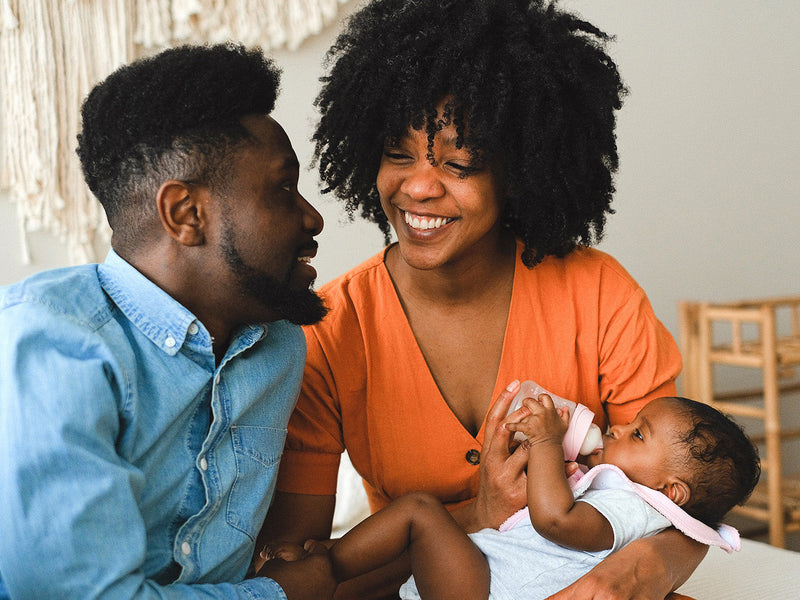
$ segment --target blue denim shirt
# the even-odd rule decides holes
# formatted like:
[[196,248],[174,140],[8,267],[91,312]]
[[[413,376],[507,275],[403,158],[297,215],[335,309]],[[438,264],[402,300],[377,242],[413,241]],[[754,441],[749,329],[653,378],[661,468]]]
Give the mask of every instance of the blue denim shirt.
[[104,263],[44,272],[0,291],[0,586],[14,598],[286,598],[277,583],[264,577],[243,581],[254,550],[254,541],[271,500],[289,418],[298,396],[305,357],[305,341],[300,328],[285,321],[245,327],[235,333],[224,359],[216,366],[209,332],[192,314],[112,251]]

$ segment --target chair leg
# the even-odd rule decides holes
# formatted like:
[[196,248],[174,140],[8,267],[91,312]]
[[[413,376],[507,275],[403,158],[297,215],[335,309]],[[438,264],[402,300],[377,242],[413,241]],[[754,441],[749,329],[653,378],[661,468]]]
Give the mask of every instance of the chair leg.
[[765,424],[768,502],[770,543],[774,546],[785,548],[785,527],[782,494],[782,486],[781,426],[776,339],[774,315],[770,307],[764,306],[762,310],[762,346],[764,355],[763,366],[763,381],[765,412]]

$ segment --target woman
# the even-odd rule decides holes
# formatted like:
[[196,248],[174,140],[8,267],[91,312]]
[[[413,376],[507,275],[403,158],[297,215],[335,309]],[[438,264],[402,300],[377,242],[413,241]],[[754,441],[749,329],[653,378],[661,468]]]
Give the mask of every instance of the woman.
[[[681,362],[675,343],[655,317],[643,291],[613,258],[588,246],[600,239],[611,202],[616,167],[615,115],[625,91],[614,64],[604,51],[605,33],[538,0],[375,0],[354,15],[330,52],[332,67],[317,101],[322,116],[315,136],[321,177],[350,210],[376,222],[387,237],[393,228],[398,243],[320,289],[331,311],[322,324],[307,328],[308,360],[300,400],[292,421],[276,499],[261,538],[298,541],[329,536],[340,453],[345,449],[364,480],[373,511],[409,491],[428,491],[447,504],[465,531],[496,526],[525,503],[525,457],[508,451],[509,435],[499,425],[513,394],[503,388],[513,380],[532,379],[555,394],[588,405],[605,425],[628,422],[649,399],[674,393]],[[705,550],[672,530],[618,552],[560,597],[662,598],[689,575]],[[372,582],[396,590],[408,566],[397,564],[394,571],[340,590],[340,597],[378,597]]]

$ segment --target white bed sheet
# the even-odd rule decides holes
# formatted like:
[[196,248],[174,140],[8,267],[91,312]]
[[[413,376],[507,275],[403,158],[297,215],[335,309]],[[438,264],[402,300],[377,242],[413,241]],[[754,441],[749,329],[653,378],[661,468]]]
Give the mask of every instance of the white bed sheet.
[[800,600],[800,553],[781,549],[753,540],[743,539],[741,551],[729,554],[717,548],[711,548],[703,561],[689,580],[678,591],[697,600]]

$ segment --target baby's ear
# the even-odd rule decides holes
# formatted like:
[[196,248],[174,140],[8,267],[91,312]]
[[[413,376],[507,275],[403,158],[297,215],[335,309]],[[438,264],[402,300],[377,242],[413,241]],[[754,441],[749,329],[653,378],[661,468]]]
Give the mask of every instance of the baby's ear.
[[669,481],[662,490],[673,502],[679,506],[683,506],[689,501],[691,493],[689,485],[681,479],[675,478]]

